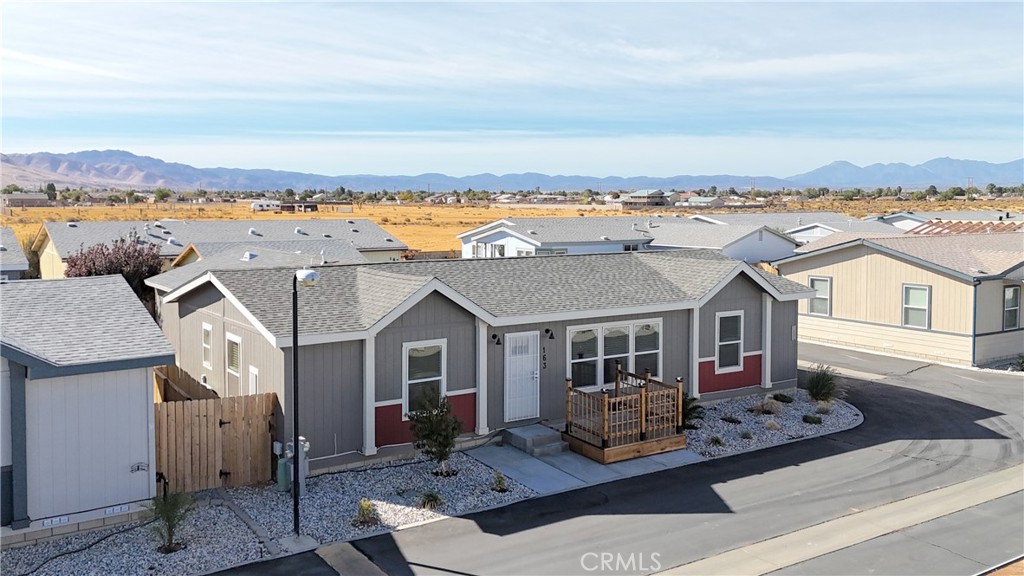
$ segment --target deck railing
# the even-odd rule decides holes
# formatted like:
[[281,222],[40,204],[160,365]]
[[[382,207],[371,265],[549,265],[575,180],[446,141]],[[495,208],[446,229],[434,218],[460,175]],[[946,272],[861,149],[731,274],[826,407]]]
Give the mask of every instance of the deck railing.
[[684,396],[682,379],[677,379],[675,385],[668,385],[652,378],[648,370],[643,376],[623,371],[617,362],[615,385],[613,389],[603,389],[598,392],[589,392],[574,388],[571,379],[566,379],[566,416],[565,433],[597,447],[607,448],[683,434],[683,401]]

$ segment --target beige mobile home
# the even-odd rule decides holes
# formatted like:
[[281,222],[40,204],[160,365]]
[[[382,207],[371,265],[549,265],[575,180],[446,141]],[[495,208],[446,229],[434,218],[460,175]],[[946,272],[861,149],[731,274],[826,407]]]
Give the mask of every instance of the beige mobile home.
[[969,234],[930,236],[900,236],[852,239],[835,245],[826,239],[818,247],[814,242],[798,250],[799,254],[774,262],[781,275],[816,289],[816,297],[799,303],[799,340],[940,362],[976,366],[992,365],[1024,355],[1024,331],[1021,324],[1020,302],[1024,272],[1024,233],[1000,234]]

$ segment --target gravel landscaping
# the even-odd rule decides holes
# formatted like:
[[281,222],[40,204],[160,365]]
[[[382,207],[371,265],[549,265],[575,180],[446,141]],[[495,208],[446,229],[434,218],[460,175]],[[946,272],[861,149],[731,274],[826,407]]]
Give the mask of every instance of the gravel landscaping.
[[[111,575],[151,574],[178,575],[201,573],[259,559],[269,554],[252,531],[227,507],[210,503],[209,499],[200,499],[179,529],[177,540],[187,543],[186,548],[171,554],[162,554],[156,550],[158,541],[149,522],[136,522],[102,530],[76,534],[34,545],[5,549],[0,557],[0,573],[9,576],[32,574],[41,575]],[[57,555],[82,548],[86,549],[62,556]]]
[[[301,503],[302,533],[311,536],[322,543],[353,539],[407,525],[507,504],[532,497],[534,492],[522,485],[507,478],[508,492],[500,493],[490,490],[494,470],[463,453],[454,453],[449,460],[449,466],[459,472],[456,476],[442,477],[432,475],[437,463],[424,457],[378,465],[355,470],[310,477]],[[292,528],[291,494],[277,491],[272,484],[258,487],[230,488],[228,492],[233,500],[274,538],[290,535]],[[352,524],[362,497],[374,502],[380,521],[378,525],[356,527]],[[419,507],[420,496],[429,491],[436,492],[444,502],[437,510],[427,510]]]
[[[140,522],[61,538],[29,546],[5,549],[0,557],[0,573],[5,575],[52,574],[191,574],[208,572],[267,557],[271,554],[254,531],[264,530],[273,540],[292,534],[291,493],[278,491],[272,482],[260,486],[233,488],[196,494],[196,506],[179,529],[177,540],[187,543],[183,550],[165,555],[156,550],[158,543],[148,522]],[[421,457],[309,478],[301,506],[303,533],[323,543],[354,539],[436,519],[509,504],[536,496],[532,490],[508,477],[506,493],[491,491],[494,470],[472,457],[455,452],[448,463],[459,474],[448,477],[434,476],[435,461]],[[738,398],[706,406],[703,420],[698,420],[699,429],[687,430],[688,449],[710,458],[756,449],[851,428],[861,421],[860,411],[845,402],[835,401],[824,415],[805,390],[791,390],[792,403],[777,403],[775,415],[751,412],[765,400],[765,396]],[[363,497],[374,503],[379,523],[356,527],[353,522]],[[256,525],[252,529],[218,498],[225,493]],[[435,511],[419,507],[421,496],[433,491],[443,502]],[[820,416],[821,424],[805,423],[804,415]]]
[[[695,430],[687,430],[687,447],[705,457],[716,457],[779,444],[805,437],[826,434],[851,428],[861,420],[861,414],[857,409],[844,401],[834,401],[828,414],[818,414],[818,403],[811,399],[805,390],[786,391],[793,399],[792,403],[778,403],[779,410],[778,414],[757,414],[749,410],[764,402],[765,396],[746,397],[725,401],[706,407],[704,418],[697,421],[699,428]],[[810,424],[803,421],[805,415],[821,416],[821,424]],[[776,430],[772,430],[769,422],[774,422],[780,427]],[[723,418],[737,419],[739,423],[727,422]],[[713,438],[721,440],[720,446]]]

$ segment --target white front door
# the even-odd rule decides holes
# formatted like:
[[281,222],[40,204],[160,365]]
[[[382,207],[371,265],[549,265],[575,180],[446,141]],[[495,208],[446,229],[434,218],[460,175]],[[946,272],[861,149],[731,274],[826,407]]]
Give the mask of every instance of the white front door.
[[506,335],[505,349],[504,420],[508,422],[539,417],[539,331]]

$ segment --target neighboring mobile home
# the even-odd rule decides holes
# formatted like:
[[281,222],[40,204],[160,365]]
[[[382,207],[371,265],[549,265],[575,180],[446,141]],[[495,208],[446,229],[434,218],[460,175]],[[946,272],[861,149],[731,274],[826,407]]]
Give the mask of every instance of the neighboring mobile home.
[[781,275],[816,289],[816,297],[800,304],[800,336],[802,340],[934,361],[976,366],[989,365],[1024,355],[1024,330],[1021,325],[1020,303],[1024,268],[1024,233],[932,235],[908,235],[854,239],[834,244],[831,237],[802,247],[799,254],[774,262]]
[[5,280],[16,280],[21,278],[24,272],[29,269],[29,263],[23,250],[21,245],[12,229],[8,227],[0,227],[0,281]]
[[583,217],[507,218],[493,222],[458,235],[462,243],[462,258],[493,258],[559,254],[609,253],[682,248],[720,249],[725,256],[751,263],[772,260],[790,255],[799,244],[786,235],[764,226],[713,226],[698,224],[687,218],[652,215],[643,217]]
[[156,494],[153,415],[154,392],[152,366],[174,362],[174,351],[133,291],[120,275],[83,278],[5,282],[0,287],[0,360],[2,391],[0,410],[2,445],[2,498],[3,524],[14,528],[41,527],[99,519],[121,512],[119,506],[151,498]]
[[766,213],[756,212],[754,213],[742,213],[702,214],[690,216],[691,219],[701,222],[720,225],[764,225],[790,236],[799,244],[805,244],[837,232],[868,234],[899,233],[903,232],[886,223],[874,221],[864,221],[835,212],[774,212]]
[[158,221],[125,221],[47,222],[40,229],[33,241],[31,249],[39,255],[41,278],[60,278],[64,276],[67,258],[85,247],[111,242],[135,232],[142,241],[158,245],[167,268],[182,254],[187,246],[208,244],[259,245],[263,243],[275,243],[269,247],[277,250],[298,251],[306,248],[292,248],[284,243],[297,242],[296,246],[310,246],[310,257],[318,260],[320,251],[326,245],[339,245],[346,249],[352,245],[368,261],[381,262],[398,261],[408,246],[369,220],[318,219],[314,220],[208,220],[190,221],[165,219]]
[[[312,467],[323,470],[354,456],[375,454],[380,447],[411,441],[406,415],[422,389],[434,387],[449,398],[465,432],[482,435],[498,429],[565,418],[566,378],[578,389],[597,390],[613,382],[615,361],[637,374],[649,369],[652,377],[670,383],[681,377],[690,395],[720,397],[796,385],[796,300],[811,296],[808,288],[705,249],[510,259],[428,261],[315,267],[321,278],[315,287],[299,289],[299,348],[302,432],[311,442]],[[276,392],[288,415],[292,400],[291,299],[295,268],[221,271],[212,270],[168,293],[161,303],[163,330],[178,351],[178,367],[226,394]]]

